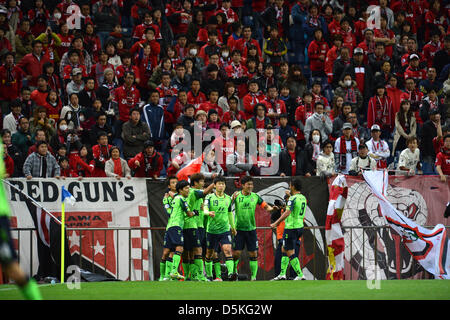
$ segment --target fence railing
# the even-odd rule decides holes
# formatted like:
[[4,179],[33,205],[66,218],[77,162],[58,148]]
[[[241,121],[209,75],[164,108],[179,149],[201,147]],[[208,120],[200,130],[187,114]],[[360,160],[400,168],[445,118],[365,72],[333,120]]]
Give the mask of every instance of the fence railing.
[[[144,231],[157,231],[164,232],[165,227],[116,227],[114,228],[67,228],[67,234],[72,231],[78,232],[79,254],[78,266],[82,266],[83,262],[86,258],[87,250],[92,250],[91,272],[98,272],[99,268],[96,269],[94,248],[83,248],[83,237],[88,235],[92,236],[91,243],[95,244],[96,234],[98,239],[98,232],[104,231],[103,239],[105,244],[104,253],[104,266],[103,271],[105,275],[113,276],[119,279],[119,273],[120,259],[127,259],[128,271],[128,279],[132,279],[132,231],[141,231],[141,266],[144,259],[143,252],[149,248],[143,248],[142,244],[143,234]],[[371,245],[369,236],[362,232],[362,268],[365,269],[365,257],[371,253],[366,251],[366,243],[373,249],[374,263],[374,271],[375,277],[381,269],[378,265],[377,254],[379,236],[379,232],[383,229],[391,229],[388,225],[383,226],[342,226],[344,234],[350,231],[350,241],[346,243],[346,249],[350,249],[350,256],[353,257],[354,247],[354,235],[355,231],[368,231],[373,232],[373,245]],[[33,233],[37,230],[34,228],[11,228],[13,238],[17,239],[17,253],[20,264],[21,251],[21,247],[25,242],[29,247],[29,261],[26,267],[22,262],[22,266],[28,274],[32,275],[34,266],[33,259],[34,248]],[[116,253],[116,273],[112,275],[107,269],[107,257],[108,247],[114,244],[107,242],[107,232],[113,232],[116,245],[121,239],[121,232],[126,233],[128,240],[128,254],[124,258],[124,253],[119,252],[118,245],[114,246]],[[315,276],[322,271],[326,274],[328,267],[328,253],[326,244],[326,240],[322,235],[325,260],[325,263],[317,264],[317,259],[313,258],[312,272]],[[313,245],[313,257],[317,257],[317,253],[318,248],[317,244],[318,238],[316,233],[326,229],[324,226],[306,226],[304,230],[311,230],[314,238]],[[257,231],[263,231],[263,250],[262,261],[265,266],[266,262],[266,251],[268,247],[266,241],[266,232],[272,233],[271,227],[257,227]],[[353,279],[353,269],[351,266],[349,270],[344,269],[344,274],[350,274],[350,279]],[[141,277],[134,277],[135,280],[144,280],[144,271],[151,271],[149,270],[141,270]],[[299,254],[300,264],[304,266],[302,254]],[[265,272],[262,280],[268,280]],[[153,259],[158,259],[161,257],[153,255]],[[304,243],[304,234],[300,240]],[[153,261],[149,261],[149,268],[153,263]],[[412,267],[415,268],[416,264],[413,262]],[[412,274],[416,274],[415,269],[413,269]],[[448,231],[450,226],[445,226]],[[432,228],[432,226],[424,226],[428,228]]]

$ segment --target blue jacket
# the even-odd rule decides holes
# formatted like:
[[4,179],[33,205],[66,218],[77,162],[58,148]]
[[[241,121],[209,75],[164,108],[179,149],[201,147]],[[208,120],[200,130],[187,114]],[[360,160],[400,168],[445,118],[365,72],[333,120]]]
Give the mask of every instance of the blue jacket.
[[151,137],[152,140],[155,141],[166,140],[166,134],[164,124],[164,108],[160,105],[154,105],[150,103],[144,106],[142,111],[142,115],[145,121],[148,125],[150,129]]
[[294,23],[293,24],[289,29],[290,29],[290,36],[293,41],[297,41],[303,43],[305,43],[306,40],[304,32],[304,27],[305,19],[308,13],[307,11],[302,10],[302,9],[299,4],[297,4],[292,7],[291,15]]

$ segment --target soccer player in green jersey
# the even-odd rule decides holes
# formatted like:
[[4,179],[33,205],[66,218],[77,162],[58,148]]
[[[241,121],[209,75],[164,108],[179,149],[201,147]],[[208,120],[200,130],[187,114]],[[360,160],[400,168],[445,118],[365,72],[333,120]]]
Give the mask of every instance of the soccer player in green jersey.
[[[164,194],[163,202],[164,208],[170,218],[172,211],[172,205],[173,199],[176,194],[176,185],[178,181],[177,177],[173,176],[167,177],[168,187],[169,191]],[[164,248],[163,250],[162,257],[160,263],[160,277],[158,281],[169,280],[169,274],[171,270],[172,264],[173,251],[170,250],[170,248]]]
[[171,279],[184,279],[184,277],[178,273],[178,269],[183,251],[184,242],[183,233],[184,222],[186,216],[192,217],[195,214],[189,210],[187,199],[190,187],[188,182],[184,180],[177,182],[176,189],[178,195],[174,196],[173,203],[172,212],[169,219],[164,240],[164,248],[174,249],[172,268],[169,275]]
[[304,195],[301,194],[302,185],[300,180],[294,178],[290,184],[291,195],[287,204],[285,212],[281,215],[279,219],[270,225],[275,230],[278,224],[285,220],[285,227],[282,242],[282,252],[288,254],[282,257],[280,274],[272,280],[286,280],[286,272],[289,262],[298,276],[293,280],[306,280],[301,270],[299,259],[295,255],[295,243],[302,236],[304,223],[303,224],[307,201]]
[[256,206],[259,205],[264,209],[268,211],[273,211],[275,208],[269,205],[257,194],[252,192],[254,185],[252,176],[245,176],[241,179],[242,191],[234,193],[232,199],[234,204],[236,227],[236,235],[234,239],[233,253],[234,263],[234,268],[231,280],[237,280],[237,266],[243,249],[246,245],[249,254],[251,274],[251,281],[255,281],[256,279],[258,268],[258,263],[257,259],[258,247],[255,218]]
[[[231,241],[231,234],[235,235],[236,233],[233,216],[231,210],[231,197],[225,194],[226,182],[224,177],[219,176],[214,179],[215,192],[206,196],[204,204],[204,214],[209,215],[207,224],[206,237],[207,248],[205,260],[207,277],[212,278],[213,261],[212,260],[215,249],[220,245],[223,252],[226,258],[226,265],[229,279],[232,275],[234,266],[232,254]],[[222,281],[222,279],[218,277],[214,281]]]
[[[38,287],[34,279],[28,277],[24,272],[19,265],[11,236],[9,219],[10,215],[10,209],[6,194],[2,182],[0,188],[0,263],[7,278],[14,280],[22,294],[27,300],[42,300],[42,298]],[[4,150],[3,142],[0,139],[0,177],[3,179],[5,175],[5,165],[3,160]]]
[[182,265],[186,277],[191,273],[190,279],[193,280],[207,281],[208,279],[204,276],[204,272],[202,252],[202,241],[204,237],[203,210],[202,211],[203,198],[214,189],[213,183],[204,190],[205,179],[204,175],[200,173],[197,173],[190,176],[190,184],[191,186],[187,200],[190,211],[194,212],[194,217],[186,217],[185,219],[183,231],[184,239],[184,244],[183,261]]

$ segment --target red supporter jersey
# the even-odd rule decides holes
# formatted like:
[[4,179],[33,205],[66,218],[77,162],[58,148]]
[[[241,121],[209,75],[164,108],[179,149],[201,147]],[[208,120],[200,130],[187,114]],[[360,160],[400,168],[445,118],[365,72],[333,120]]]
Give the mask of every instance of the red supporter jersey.
[[198,109],[199,110],[204,110],[207,114],[209,110],[213,109],[217,111],[220,119],[223,117],[223,109],[216,104],[212,103],[209,101],[206,102],[201,104],[200,105]]
[[444,175],[450,175],[450,152],[448,151],[446,152],[439,152],[436,157],[435,165],[437,166],[441,166],[442,171]]
[[76,66],[66,65],[63,70],[63,79],[66,80],[70,80],[72,75],[72,70],[75,68],[81,68],[82,70],[82,77],[87,77],[88,75],[85,65],[78,65]]
[[130,88],[126,88],[124,85],[119,87],[114,90],[114,101],[118,104],[119,114],[119,120],[125,122],[129,120],[129,111],[140,103],[140,92],[133,86]]
[[202,92],[199,92],[196,96],[191,90],[187,93],[187,97],[188,103],[194,105],[197,110],[201,103],[203,103],[207,101],[206,95]]

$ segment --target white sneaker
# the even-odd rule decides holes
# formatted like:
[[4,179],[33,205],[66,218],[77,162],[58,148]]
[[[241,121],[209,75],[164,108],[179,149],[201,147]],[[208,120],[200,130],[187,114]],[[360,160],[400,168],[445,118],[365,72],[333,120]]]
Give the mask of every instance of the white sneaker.
[[304,275],[300,276],[302,277],[298,276],[295,278],[293,279],[296,280],[306,280],[305,276]]
[[270,281],[273,281],[286,280],[286,275],[279,275],[277,276]]

